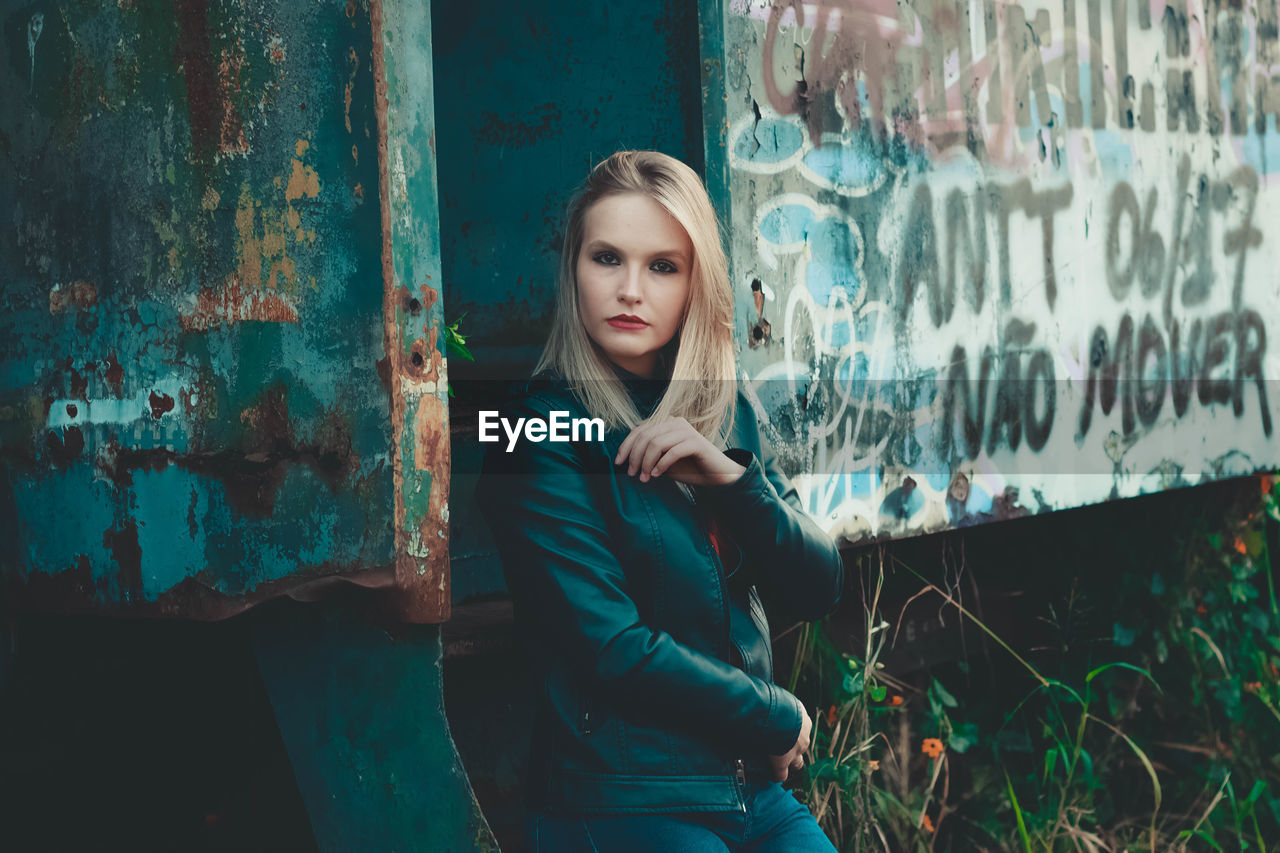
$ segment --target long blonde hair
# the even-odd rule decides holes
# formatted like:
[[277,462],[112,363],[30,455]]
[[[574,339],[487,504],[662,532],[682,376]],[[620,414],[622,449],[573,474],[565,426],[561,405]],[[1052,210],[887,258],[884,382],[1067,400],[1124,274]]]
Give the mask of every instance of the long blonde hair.
[[655,200],[685,229],[693,247],[690,292],[680,329],[659,356],[658,371],[671,380],[651,417],[684,417],[698,432],[718,444],[731,428],[736,392],[733,340],[733,301],[718,219],[699,176],[685,164],[661,152],[623,150],[599,163],[571,199],[560,261],[555,310],[550,335],[533,373],[555,370],[568,381],[592,417],[600,417],[609,428],[634,428],[643,420],[603,351],[590,339],[580,319],[576,270],[587,210],[600,199],[617,194],[640,194]]

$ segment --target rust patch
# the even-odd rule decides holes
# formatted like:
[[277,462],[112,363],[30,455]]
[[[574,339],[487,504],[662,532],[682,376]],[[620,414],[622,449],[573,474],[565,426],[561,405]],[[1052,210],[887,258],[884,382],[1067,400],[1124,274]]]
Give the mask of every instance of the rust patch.
[[336,490],[341,483],[359,471],[359,462],[352,449],[352,430],[345,412],[337,407],[328,411],[315,436],[314,457],[314,468],[330,487]]
[[303,197],[316,198],[319,193],[319,184],[318,173],[312,168],[304,164],[301,159],[309,147],[309,143],[305,140],[298,140],[295,146],[295,156],[292,161],[292,171],[286,186],[285,193],[286,200],[291,202]]
[[108,355],[106,363],[105,377],[115,396],[120,397],[122,394],[122,388],[124,373],[123,369],[118,360],[115,352],[111,351]]
[[264,46],[264,53],[273,65],[279,65],[284,62],[286,56],[285,45],[283,40],[278,33],[273,33]]
[[179,401],[183,407],[183,411],[188,421],[207,420],[214,418],[217,413],[216,398],[212,390],[211,384],[203,376],[179,389]]
[[443,364],[441,355],[437,347],[437,330],[434,325],[429,331],[427,339],[419,338],[412,343],[408,364],[404,371],[419,381],[430,382],[439,381]]
[[219,155],[247,154],[249,149],[245,135],[243,122],[234,104],[234,98],[242,92],[242,73],[246,63],[246,58],[243,41],[237,37],[231,52],[223,48],[218,67],[218,77],[217,94],[220,110]]
[[244,444],[248,456],[264,455],[281,446],[290,446],[294,444],[294,432],[292,423],[289,417],[287,397],[287,386],[280,381],[263,390],[256,404],[240,412],[240,422],[247,426]]
[[94,581],[91,564],[88,556],[84,554],[77,554],[72,567],[56,573],[37,571],[28,575],[23,584],[12,588],[16,596],[21,596],[24,601],[52,601],[57,610],[65,612],[68,599],[73,596],[87,601],[99,596],[100,588]]
[[1015,519],[1029,515],[1031,511],[1026,507],[1019,505],[1020,492],[1018,488],[1013,486],[1006,486],[1003,492],[993,498],[992,507],[992,513],[999,520]]
[[432,306],[438,300],[438,291],[427,283],[423,283],[419,289],[422,294],[422,305],[423,309],[429,311]]
[[[384,15],[382,0],[370,0],[370,11],[372,35],[381,235],[381,257],[383,281],[383,311],[384,349],[388,356],[387,377],[390,385],[394,496],[393,527],[395,538],[395,573],[397,590],[391,601],[398,618],[414,622],[441,622],[447,620],[449,612],[447,572],[447,541],[441,541],[429,551],[437,557],[426,576],[418,571],[430,568],[409,552],[413,541],[407,528],[404,495],[405,472],[413,470],[414,459],[404,459],[404,430],[414,428],[407,421],[407,406],[401,378],[423,373],[431,359],[421,338],[415,341],[406,360],[398,311],[409,295],[406,288],[396,286],[393,258],[390,163],[388,133],[388,83],[383,41]],[[433,488],[448,489],[448,468],[433,472]],[[433,403],[424,396],[418,403],[430,411]],[[423,586],[424,579],[434,582],[430,589]],[[418,456],[415,441],[414,457]],[[441,485],[435,487],[437,476]],[[444,405],[435,399],[434,405]]]
[[69,306],[73,306],[80,310],[89,310],[95,307],[98,301],[97,288],[94,283],[82,280],[78,280],[66,285],[55,285],[49,292],[49,309],[51,314],[59,314]]
[[61,437],[54,431],[50,431],[46,437],[46,447],[50,459],[56,467],[65,467],[75,462],[84,449],[84,440],[81,430],[75,426],[64,427]]
[[220,137],[220,123],[217,119],[214,104],[216,87],[214,70],[210,59],[211,41],[208,23],[207,0],[190,0],[175,5],[180,33],[178,40],[176,62],[185,81],[193,160],[202,164],[209,164],[215,145],[215,126]]
[[422,559],[397,551],[397,577],[414,598],[415,608],[439,618],[447,618],[450,606],[448,582],[449,545],[447,515],[451,460],[446,403],[434,394],[424,394],[419,399],[413,428],[414,450],[413,468],[431,472],[431,487],[426,515],[417,522],[417,533],[420,540],[428,549],[425,566],[419,565]]
[[87,378],[79,371],[72,367],[74,363],[72,357],[67,357],[64,366],[68,373],[68,396],[78,399],[83,399],[87,398]]
[[249,321],[298,323],[297,308],[289,298],[277,292],[261,292],[244,288],[239,281],[232,279],[218,289],[206,288],[198,295],[195,309],[178,317],[182,331],[204,331],[221,325]]
[[95,468],[102,477],[120,488],[133,485],[133,471],[155,472],[166,469],[173,455],[171,451],[160,449],[152,449],[138,450],[122,448],[117,439],[113,437],[100,447],[95,456],[94,463]]
[[350,134],[352,131],[350,117],[350,110],[352,102],[352,94],[359,68],[359,58],[354,48],[350,46],[348,56],[348,63],[350,67],[349,79],[344,86],[344,122],[346,131]]
[[152,391],[149,396],[149,403],[153,418],[158,420],[166,413],[173,410],[175,403],[174,399],[170,396],[161,392]]
[[122,526],[110,528],[103,533],[103,545],[119,566],[119,577],[126,602],[135,597],[140,598],[142,589],[141,572],[141,552],[137,532],[136,522],[132,519],[127,519]]

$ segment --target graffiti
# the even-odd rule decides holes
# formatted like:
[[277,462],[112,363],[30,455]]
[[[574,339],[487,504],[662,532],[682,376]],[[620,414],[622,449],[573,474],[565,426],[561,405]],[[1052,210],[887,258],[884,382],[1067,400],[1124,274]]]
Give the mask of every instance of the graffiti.
[[1252,471],[1279,462],[1267,383],[1280,369],[1267,333],[1278,322],[1273,277],[1280,206],[1273,189],[1280,153],[1280,133],[1267,118],[1280,115],[1280,38],[1275,3],[1249,8],[1088,0],[972,5],[939,0],[858,3],[737,0],[726,14],[726,42],[748,46],[726,74],[730,109],[726,145],[743,367],[759,410],[811,513],[853,542],[1009,518]]
[[1091,357],[1079,421],[1079,435],[1087,434],[1092,422],[1095,400],[1103,415],[1109,414],[1120,396],[1123,436],[1135,432],[1135,420],[1146,427],[1154,426],[1169,398],[1174,418],[1183,418],[1193,397],[1202,405],[1229,404],[1237,419],[1244,414],[1246,382],[1252,381],[1256,388],[1258,410],[1263,434],[1272,435],[1272,424],[1263,371],[1267,331],[1261,315],[1251,310],[1220,313],[1203,321],[1198,318],[1186,326],[1177,320],[1167,334],[1151,315],[1146,315],[1139,328],[1130,314],[1123,315],[1113,338],[1100,326],[1093,332],[1090,349]]
[[[1274,2],[1246,10],[1238,4],[1168,5],[1158,16],[1145,0],[1067,0],[1032,10],[1018,4],[983,3],[979,11],[961,2],[777,2],[756,13],[765,20],[762,42],[762,90],[768,105],[782,115],[803,115],[815,137],[818,127],[835,120],[857,130],[867,122],[883,137],[887,131],[942,149],[957,142],[977,146],[981,129],[993,132],[986,142],[999,144],[1001,125],[1049,130],[1117,128],[1152,133],[1176,132],[1241,135],[1267,133],[1267,116],[1280,120],[1280,77],[1271,66],[1280,51]],[[1245,42],[1256,44],[1254,62],[1243,53]]]
[[[1182,157],[1178,168],[1176,204],[1169,241],[1152,229],[1158,201],[1158,188],[1149,188],[1143,205],[1128,182],[1118,184],[1111,196],[1106,251],[1108,285],[1117,301],[1124,300],[1137,277],[1145,298],[1164,291],[1164,315],[1168,324],[1176,289],[1184,306],[1201,305],[1207,300],[1215,277],[1211,260],[1213,233],[1222,229],[1222,249],[1225,255],[1237,255],[1232,286],[1232,304],[1239,306],[1244,279],[1246,254],[1261,244],[1262,234],[1253,224],[1259,186],[1257,175],[1248,167],[1238,167],[1223,181],[1213,182],[1206,174],[1197,178],[1192,199],[1189,158]],[[1236,198],[1244,202],[1238,225],[1216,221]],[[1189,262],[1195,267],[1178,288],[1175,280],[1179,267]],[[1128,228],[1128,254],[1121,260],[1120,245]]]
[[945,224],[945,278],[940,274],[938,230],[930,186],[924,182],[916,187],[907,216],[896,280],[899,318],[905,320],[920,290],[926,292],[932,325],[940,328],[954,313],[959,278],[964,277],[964,295],[976,312],[984,299],[987,264],[987,216],[994,217],[1001,305],[1008,305],[1011,299],[1010,246],[1012,216],[1019,211],[1039,227],[1044,260],[1043,281],[1046,300],[1052,310],[1057,298],[1054,246],[1054,216],[1069,207],[1073,191],[1071,185],[1035,191],[1027,179],[1005,187],[980,188],[968,196],[957,188],[948,192],[940,218]]

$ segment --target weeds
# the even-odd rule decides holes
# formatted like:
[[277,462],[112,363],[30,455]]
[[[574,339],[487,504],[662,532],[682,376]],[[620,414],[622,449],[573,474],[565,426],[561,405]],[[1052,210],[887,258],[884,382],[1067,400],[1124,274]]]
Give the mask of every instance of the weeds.
[[[1126,571],[1111,589],[1105,636],[1097,629],[1101,608],[1076,590],[1043,621],[1061,636],[1036,656],[1016,649],[959,597],[958,585],[944,589],[882,547],[862,558],[862,627],[855,638],[833,644],[829,624],[808,624],[798,631],[790,688],[819,698],[807,782],[797,790],[840,851],[1022,850],[1027,851],[1268,850],[1280,844],[1280,694],[1280,617],[1266,549],[1265,513],[1280,521],[1280,497],[1272,480],[1263,479],[1263,513],[1255,498],[1234,504],[1218,519],[1190,516],[1169,543],[1171,558],[1156,564],[1166,571]],[[886,666],[906,605],[893,625],[882,613],[886,579],[906,576],[920,585],[906,604],[933,600],[988,643],[987,668],[972,671],[966,659],[897,677]]]

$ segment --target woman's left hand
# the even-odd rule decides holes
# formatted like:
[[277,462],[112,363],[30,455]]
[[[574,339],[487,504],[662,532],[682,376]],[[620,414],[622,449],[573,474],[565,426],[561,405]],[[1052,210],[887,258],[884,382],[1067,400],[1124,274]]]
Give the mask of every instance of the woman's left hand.
[[745,472],[745,468],[730,458],[690,425],[683,417],[673,417],[658,421],[647,421],[631,431],[623,441],[615,458],[615,464],[625,465],[630,476],[639,476],[641,483],[665,474],[673,479],[693,486],[722,485],[734,482]]

